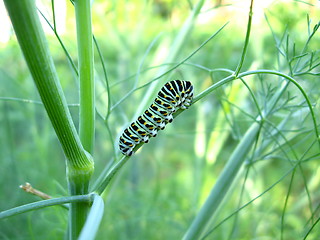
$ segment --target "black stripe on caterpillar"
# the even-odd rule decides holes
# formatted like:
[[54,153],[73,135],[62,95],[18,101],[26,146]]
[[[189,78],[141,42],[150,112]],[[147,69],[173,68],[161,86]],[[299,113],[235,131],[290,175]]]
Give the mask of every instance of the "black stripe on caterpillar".
[[131,123],[129,127],[125,129],[120,137],[119,142],[119,148],[122,154],[129,156],[133,155],[133,150],[136,145],[142,142],[147,143],[150,137],[155,137],[158,131],[164,129],[167,123],[171,123],[173,120],[173,114],[176,110],[181,109],[187,109],[191,104],[193,97],[193,84],[189,81],[174,80],[168,82],[162,87],[153,103],[150,106],[136,121]]

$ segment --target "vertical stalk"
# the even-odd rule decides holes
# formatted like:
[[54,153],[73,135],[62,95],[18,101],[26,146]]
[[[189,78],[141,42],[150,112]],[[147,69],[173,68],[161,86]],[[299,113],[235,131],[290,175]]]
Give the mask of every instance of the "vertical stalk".
[[78,54],[78,61],[80,88],[80,122],[79,131],[81,142],[85,149],[92,154],[94,143],[95,114],[94,101],[94,75],[93,46],[92,24],[91,15],[91,5],[90,0],[75,0],[74,2],[76,21],[77,32]]
[[234,74],[235,76],[235,78],[237,78],[243,65],[245,58],[249,41],[251,30],[252,21],[253,11],[253,0],[251,0],[250,8],[249,12],[249,16],[248,20],[247,27],[246,35],[243,49],[241,57],[238,65],[236,69]]
[[261,125],[255,121],[247,131],[238,145],[232,154],[224,169],[210,193],[204,204],[190,226],[183,238],[183,240],[188,240],[201,239],[208,229],[212,221],[217,210],[223,201],[225,197],[233,182],[241,168],[250,150],[254,144],[258,135]]
[[[93,39],[92,32],[91,9],[91,4],[90,0],[75,0],[74,2],[76,21],[77,34],[78,52],[78,63],[80,87],[80,108],[79,117],[80,121],[79,132],[81,143],[86,151],[92,154],[94,145],[95,116],[94,87],[93,56]],[[86,220],[89,208],[89,204],[79,202],[71,204],[69,219],[70,229],[70,239],[77,239]],[[79,195],[88,193],[89,181],[86,176],[72,175],[69,175],[69,191],[71,195]]]
[[53,60],[49,51],[48,46],[37,12],[34,0],[5,0],[4,2],[8,12],[20,46],[39,93],[44,106],[68,160],[76,167],[81,167],[87,157],[81,144],[71,117],[58,77]]
[[[77,239],[85,223],[90,206],[89,203],[83,202],[76,202],[70,204],[69,213],[69,239]],[[87,174],[82,175],[76,174],[70,174],[68,171],[68,182],[69,192],[71,196],[76,195],[81,195],[81,193],[86,194],[88,193],[89,181],[88,177],[87,179]]]
[[[91,151],[93,143],[93,98],[92,49],[87,51],[92,54],[85,54],[86,51],[81,50],[81,64],[82,78],[83,82],[81,86],[82,91],[80,104],[83,104],[81,113],[82,129],[82,138],[80,139],[77,133],[70,114],[58,77],[51,54],[50,54],[47,41],[40,22],[34,0],[5,0],[4,2],[8,12],[22,51],[39,93],[44,106],[56,133],[66,157],[67,173],[70,195],[77,195],[87,194],[89,182],[93,171],[94,165],[91,155],[86,150]],[[69,231],[71,239],[77,239],[86,219],[89,203],[71,203],[69,217]],[[90,9],[90,5],[83,3],[90,1],[79,1],[81,9],[77,15],[81,22],[87,19],[82,12],[87,13]],[[87,21],[88,26],[83,27],[91,32],[91,21]],[[90,34],[90,40],[86,41],[90,49],[90,41],[92,47],[92,35]],[[81,139],[85,142],[85,149],[81,143]],[[48,159],[48,165],[51,161],[54,159]],[[87,125],[83,124],[85,118]],[[85,62],[83,58],[89,58]],[[87,39],[88,35],[83,37]],[[87,6],[89,8],[84,10]],[[89,13],[89,20],[91,18]]]

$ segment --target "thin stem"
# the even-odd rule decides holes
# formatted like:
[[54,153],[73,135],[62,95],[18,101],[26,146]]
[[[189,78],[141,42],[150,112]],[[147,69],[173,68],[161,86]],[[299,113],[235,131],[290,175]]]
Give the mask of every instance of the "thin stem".
[[80,138],[85,150],[92,154],[94,145],[95,112],[94,103],[94,73],[93,50],[92,20],[91,19],[91,0],[78,0],[74,2],[76,19],[77,33],[78,51],[79,65],[78,63],[80,86],[80,117],[79,121],[80,123],[79,130]]
[[39,209],[46,207],[65,204],[66,203],[81,202],[85,202],[90,203],[92,200],[92,196],[91,194],[89,195],[82,195],[66,197],[57,198],[39,201],[20,206],[18,207],[12,208],[8,210],[0,212],[0,219],[1,219],[14,216],[23,213]]
[[252,10],[253,6],[253,0],[251,0],[250,8],[249,12],[249,16],[248,20],[246,36],[244,45],[241,57],[238,65],[235,71],[235,76],[236,78],[239,74],[243,65],[247,50],[247,49],[249,42],[250,35],[251,29],[252,18],[253,12]]
[[53,27],[55,33],[57,31],[56,24],[55,13],[55,9],[54,0],[51,0],[51,6],[53,18]]
[[101,195],[115,175],[130,158],[129,156],[124,156],[114,165],[112,167],[108,172],[107,174],[102,177],[104,178],[99,179],[92,188],[92,191],[96,192],[97,194]]
[[95,45],[100,59],[101,65],[103,69],[103,72],[105,80],[107,92],[107,110],[108,114],[110,112],[111,102],[111,98],[109,82],[107,74],[107,70],[105,65],[103,56],[98,43],[95,37],[93,35],[93,40]]
[[[317,122],[316,119],[311,102],[310,102],[309,98],[304,90],[296,80],[289,76],[284,73],[276,71],[270,70],[260,69],[262,70],[256,70],[244,72],[239,74],[238,77],[239,78],[255,74],[268,74],[280,76],[288,80],[297,87],[305,99],[307,103],[311,116],[313,121],[314,129],[319,146],[320,148],[320,139]],[[228,82],[234,81],[234,75],[231,75],[214,84],[202,92],[193,99],[193,104],[201,99],[210,93],[217,88]],[[174,114],[176,115],[180,114],[182,111],[181,109]],[[265,116],[269,113],[267,112],[266,112],[264,116]]]
[[[55,25],[53,27],[52,25],[42,12],[38,9],[39,12],[43,18],[47,23],[50,28],[51,28],[60,44],[70,64],[76,76],[78,76],[78,71],[73,61],[64,44],[58,33]],[[55,24],[55,20],[54,23]]]

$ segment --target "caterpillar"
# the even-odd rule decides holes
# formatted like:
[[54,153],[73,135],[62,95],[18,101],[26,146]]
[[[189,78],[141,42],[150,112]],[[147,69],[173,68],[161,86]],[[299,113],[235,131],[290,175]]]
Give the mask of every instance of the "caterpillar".
[[181,109],[187,109],[191,104],[193,96],[193,84],[189,81],[174,80],[166,83],[161,89],[158,93],[154,101],[149,108],[125,129],[120,137],[119,142],[119,148],[122,154],[129,156],[133,155],[133,150],[137,144],[142,143],[140,142],[148,143],[149,139],[156,136],[159,130],[163,130],[167,123],[171,123],[173,120],[173,114],[176,110]]

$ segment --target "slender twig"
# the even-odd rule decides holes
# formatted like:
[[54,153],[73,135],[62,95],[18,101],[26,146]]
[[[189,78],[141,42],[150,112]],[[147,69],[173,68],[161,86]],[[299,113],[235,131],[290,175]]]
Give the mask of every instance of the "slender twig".
[[39,190],[32,187],[30,183],[26,182],[24,185],[20,185],[21,190],[22,189],[26,192],[30,193],[39,197],[43,199],[49,199],[53,198],[49,195]]

